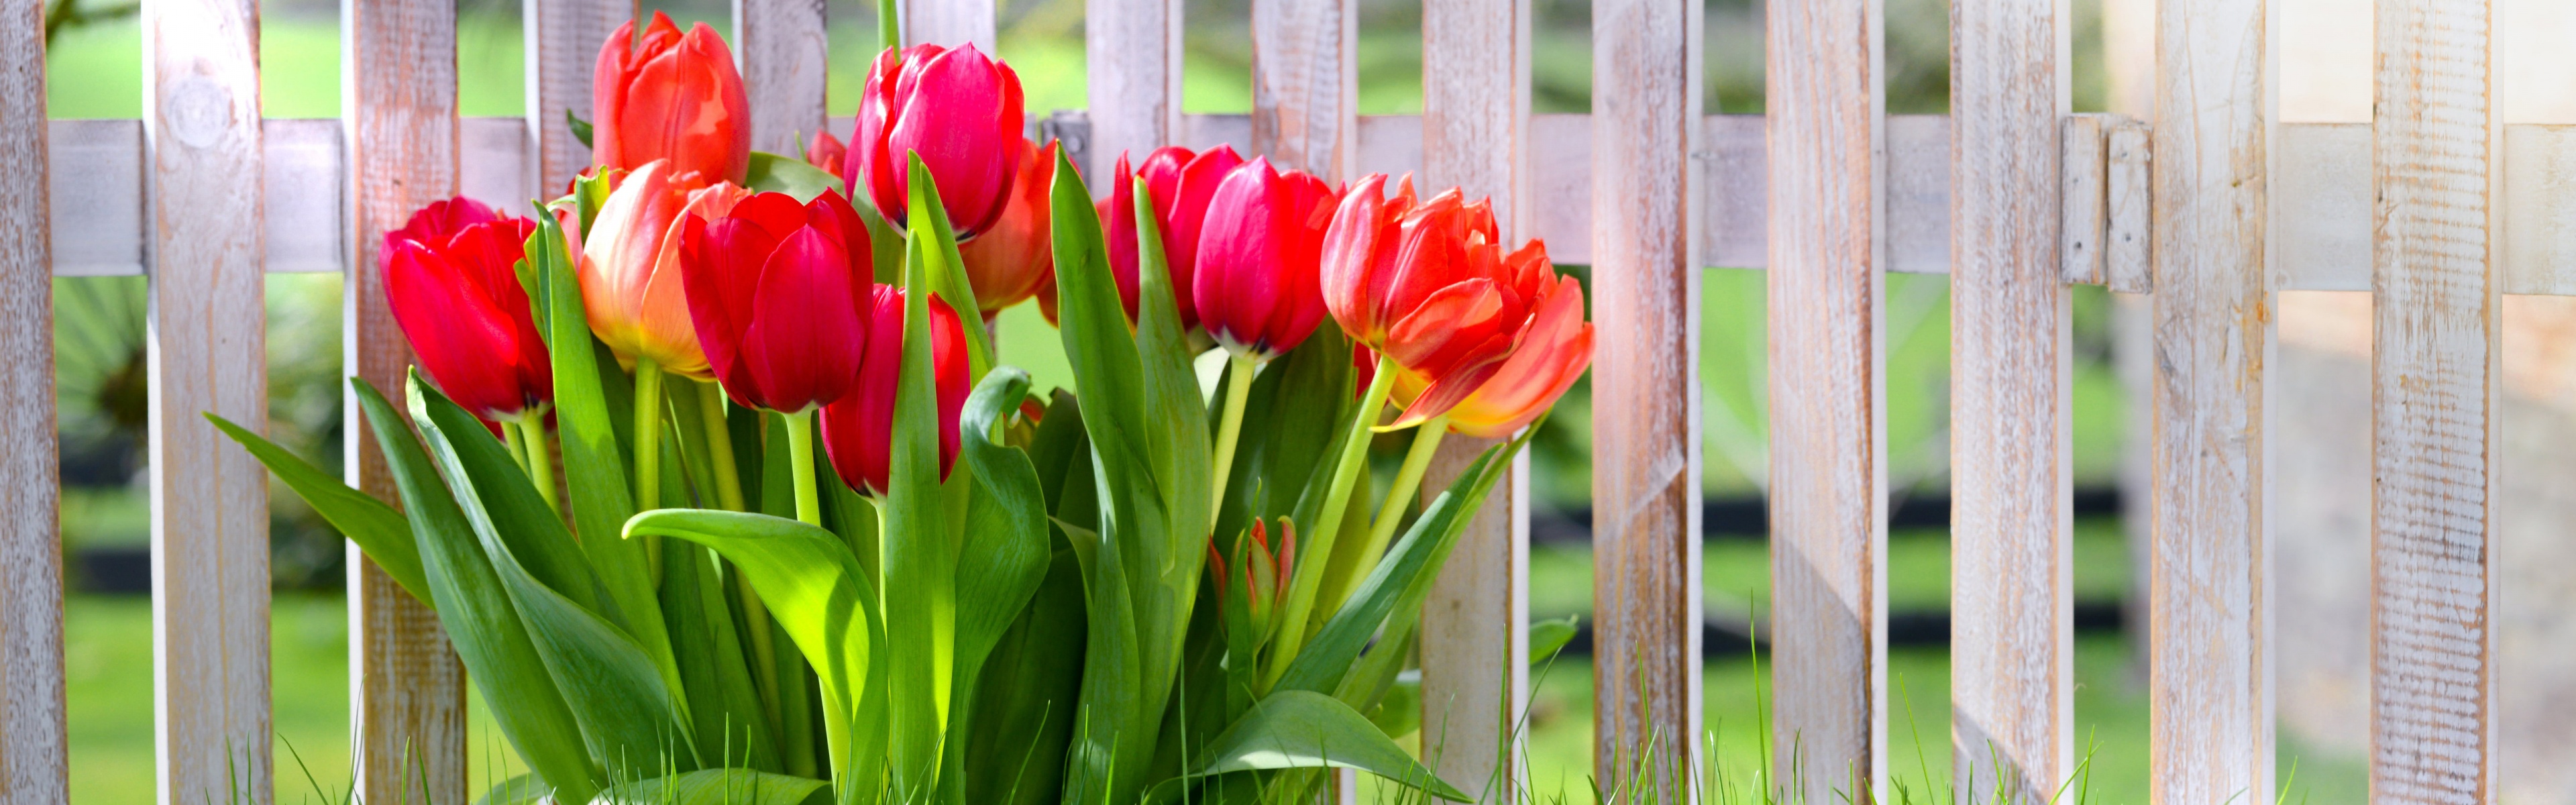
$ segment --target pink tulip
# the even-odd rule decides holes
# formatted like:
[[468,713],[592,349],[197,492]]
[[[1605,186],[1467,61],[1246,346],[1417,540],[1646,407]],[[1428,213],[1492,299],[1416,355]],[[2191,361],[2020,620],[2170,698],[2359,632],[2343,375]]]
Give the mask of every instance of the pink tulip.
[[[1134,175],[1143,175],[1149,188],[1183,330],[1200,324],[1193,291],[1199,239],[1212,197],[1226,176],[1245,161],[1228,145],[1198,153],[1172,145],[1153,151]],[[1107,252],[1126,313],[1132,322],[1136,317],[1139,294],[1138,231],[1134,212],[1133,181],[1125,154],[1116,163],[1112,195],[1098,204],[1105,230]]]
[[1264,361],[1295,348],[1326,315],[1317,272],[1325,233],[1334,213],[1335,193],[1319,179],[1298,170],[1280,174],[1262,157],[1232,169],[1212,194],[1197,244],[1193,286],[1199,320],[1211,336],[1236,354]]
[[1005,63],[990,59],[972,44],[951,48],[926,44],[882,53],[872,67],[864,87],[855,134],[842,175],[854,194],[863,190],[886,220],[902,227],[908,220],[909,154],[918,153],[931,175],[956,236],[962,241],[988,230],[1004,212],[1019,165],[1024,103],[1019,79]]

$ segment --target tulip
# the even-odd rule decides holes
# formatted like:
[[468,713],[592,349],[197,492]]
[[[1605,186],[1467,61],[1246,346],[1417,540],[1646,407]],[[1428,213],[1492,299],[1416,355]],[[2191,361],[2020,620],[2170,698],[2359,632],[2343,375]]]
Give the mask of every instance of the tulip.
[[633,170],[656,160],[670,159],[674,176],[702,184],[745,181],[750,153],[750,121],[745,88],[724,41],[707,25],[698,22],[685,35],[662,13],[657,10],[638,45],[631,20],[619,28],[601,48],[594,73],[593,154],[596,164],[612,169]]
[[1199,320],[1211,336],[1238,356],[1264,362],[1295,348],[1326,315],[1316,272],[1326,230],[1333,217],[1334,192],[1320,180],[1299,170],[1281,174],[1262,157],[1231,170],[1212,194],[1196,244],[1193,290]]
[[1036,296],[1052,279],[1053,265],[1050,235],[1050,197],[1058,147],[1053,141],[1041,148],[1022,139],[1019,173],[1002,217],[983,235],[959,246],[963,266],[982,316],[988,318],[1011,306]]
[[[1144,176],[1150,193],[1183,331],[1199,324],[1193,279],[1199,240],[1211,198],[1226,176],[1245,161],[1228,145],[1197,154],[1174,145],[1153,151],[1134,174]],[[1129,319],[1135,320],[1139,295],[1137,226],[1128,158],[1123,153],[1116,164],[1112,195],[1098,204],[1104,224],[1108,257]]]
[[[1418,204],[1407,179],[1392,199],[1381,197],[1385,176],[1372,174],[1351,189],[1336,212],[1323,254],[1321,274],[1325,304],[1346,332],[1400,369],[1397,399],[1409,402],[1401,419],[1388,427],[1406,427],[1443,414],[1495,374],[1526,326],[1539,295],[1556,284],[1542,243],[1535,241],[1506,254],[1488,203],[1467,203],[1455,189]],[[1408,386],[1401,378],[1420,378]]]
[[805,149],[804,160],[812,166],[837,175],[847,161],[847,147],[841,140],[827,131],[818,131]]
[[884,218],[898,226],[907,224],[908,155],[917,153],[931,174],[955,235],[962,241],[990,229],[1003,213],[1022,153],[1017,147],[1023,125],[1023,99],[1019,80],[1007,64],[990,59],[972,44],[951,48],[926,44],[882,53],[871,68],[863,92],[855,133],[842,174],[854,194],[863,188]]
[[866,228],[843,195],[828,190],[807,204],[783,193],[762,193],[742,200],[719,218],[690,215],[681,224],[681,265],[691,319],[712,371],[731,398],[741,405],[795,414],[843,398],[856,385],[873,302],[872,252]]
[[[870,329],[854,392],[821,409],[823,439],[834,468],[852,489],[880,497],[889,491],[889,460],[905,333],[905,289],[892,286],[875,286]],[[969,388],[965,335],[960,317],[944,300],[933,294],[927,304],[939,432],[940,473],[944,482],[960,447],[959,420]]]
[[378,256],[388,304],[411,344],[423,370],[456,403],[489,421],[512,421],[543,408],[552,396],[549,354],[533,323],[529,299],[514,269],[535,226],[526,219],[503,216],[475,200],[460,197],[433,203],[415,213],[402,229],[385,233]]
[[1265,521],[1255,518],[1247,532],[1234,545],[1235,562],[1230,567],[1212,540],[1208,546],[1209,577],[1213,584],[1230,639],[1238,640],[1248,653],[1265,641],[1277,626],[1274,619],[1288,579],[1293,575],[1297,548],[1294,524],[1285,518],[1280,519],[1281,542],[1274,551]]
[[670,162],[654,161],[624,176],[608,197],[582,239],[582,253],[578,269],[589,325],[626,367],[632,369],[649,360],[655,368],[704,381],[713,377],[693,324],[680,265],[680,218],[688,213],[708,218],[721,216],[750,193],[730,183],[695,189],[674,182]]
[[1538,302],[1538,309],[1515,348],[1491,377],[1447,413],[1450,430],[1479,438],[1503,438],[1528,425],[1549,408],[1586,370],[1593,349],[1593,326],[1585,320],[1583,291],[1571,276],[1556,280]]

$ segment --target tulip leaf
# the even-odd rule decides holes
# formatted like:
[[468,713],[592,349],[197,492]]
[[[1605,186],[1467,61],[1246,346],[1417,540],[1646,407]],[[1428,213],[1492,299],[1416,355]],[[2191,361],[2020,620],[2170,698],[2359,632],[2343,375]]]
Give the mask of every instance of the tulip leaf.
[[1235,772],[1286,769],[1344,768],[1365,771],[1444,799],[1466,803],[1472,799],[1422,765],[1362,715],[1337,699],[1308,691],[1287,690],[1266,697],[1211,742],[1195,772],[1163,782],[1152,789],[1151,800],[1158,803],[1179,801],[1192,780]]
[[[965,270],[957,239],[930,172],[917,153],[909,153],[908,217],[909,241],[922,259],[928,286],[963,316],[979,313],[981,309]],[[970,382],[978,382],[995,364],[993,349],[986,332],[980,327],[965,327],[970,359]],[[904,283],[909,287],[923,287],[908,275]]]
[[778,192],[788,194],[801,203],[809,203],[827,191],[845,191],[839,176],[794,157],[755,151],[750,153],[748,174],[743,186],[755,192]]
[[1054,552],[1031,604],[1023,609],[983,664],[965,758],[965,802],[1005,805],[1051,805],[1060,799],[1064,769],[1062,761],[1073,734],[1075,701],[1080,692],[1086,629],[1082,567],[1069,546]]
[[474,801],[474,805],[543,805],[552,792],[542,781],[532,774],[519,774],[495,785]]
[[888,672],[889,762],[895,794],[900,800],[932,797],[947,728],[956,663],[958,549],[963,510],[968,483],[943,484],[940,450],[942,438],[931,342],[926,274],[927,251],[917,238],[906,271],[900,369],[896,377],[887,478],[879,533],[885,600],[904,604],[885,607]]
[[737,768],[715,768],[622,784],[601,793],[589,805],[821,805],[829,800],[824,781]]
[[673,641],[696,745],[711,765],[783,773],[766,708],[760,697],[713,554],[701,546],[676,540],[664,546],[663,607]]
[[[1050,559],[1048,524],[1037,473],[1025,451],[993,442],[998,423],[1017,410],[1031,382],[1025,370],[1002,366],[986,377],[965,404],[961,417],[960,472],[974,483],[966,514],[954,588],[973,593],[959,596],[955,634],[956,673],[951,690],[951,724],[972,726],[980,675],[989,654],[1027,606],[1047,572]],[[954,726],[943,750],[942,787],[961,796],[967,783],[968,741],[957,737],[961,731]]]
[[351,378],[352,390],[387,462],[420,549],[425,581],[452,645],[484,697],[498,726],[527,765],[569,799],[586,800],[603,781],[589,757],[568,705],[540,657],[510,597],[453,497],[448,493],[405,416],[362,379]]
[[436,608],[424,574],[420,552],[411,527],[400,512],[372,496],[352,488],[285,449],[209,411],[205,418],[239,443],[328,522],[359,547],[386,574],[421,603]]
[[564,111],[564,116],[569,130],[578,141],[586,148],[593,148],[594,124],[577,117],[572,109],[568,107]]
[[1543,621],[1531,624],[1528,635],[1528,664],[1539,665],[1554,659],[1577,635],[1579,630],[1579,615],[1568,615],[1565,619]]
[[1252,518],[1290,517],[1301,526],[1317,522],[1311,513],[1296,509],[1309,488],[1323,486],[1330,473],[1329,457],[1357,402],[1351,388],[1353,377],[1350,343],[1337,326],[1320,326],[1304,343],[1270,364],[1254,379],[1243,420],[1245,424],[1229,477],[1241,481],[1230,485],[1212,534],[1237,534],[1248,528]]
[[[596,583],[554,518],[499,445],[476,419],[413,374],[408,387],[414,420],[472,529],[524,623],[542,661],[560,687],[595,759],[607,766],[613,779],[666,768],[690,770],[698,765],[689,737],[686,709],[675,671],[666,676],[632,637],[590,608]],[[529,559],[541,570],[532,572]]]

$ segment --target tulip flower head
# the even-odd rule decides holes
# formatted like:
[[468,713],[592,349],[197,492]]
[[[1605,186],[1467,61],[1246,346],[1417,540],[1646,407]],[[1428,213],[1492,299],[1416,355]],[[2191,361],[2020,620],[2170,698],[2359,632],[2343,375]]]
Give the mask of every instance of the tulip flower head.
[[805,147],[804,160],[810,165],[836,175],[840,172],[847,159],[847,147],[841,140],[827,131],[814,132],[814,139]]
[[1362,178],[1341,201],[1324,248],[1321,273],[1325,305],[1352,339],[1381,353],[1403,370],[1397,384],[1398,400],[1409,400],[1404,416],[1389,427],[1410,426],[1446,412],[1493,377],[1521,337],[1542,294],[1553,292],[1558,283],[1541,242],[1533,240],[1516,251],[1503,250],[1489,203],[1467,203],[1455,188],[1418,203],[1407,178],[1391,199],[1383,196],[1384,175]]
[[751,148],[748,103],[744,86],[725,43],[709,26],[698,22],[684,35],[667,16],[656,10],[639,43],[631,20],[612,34],[601,49],[594,72],[593,153],[595,163],[608,169],[633,170],[655,160],[670,160],[673,176],[700,184],[745,181]]
[[930,173],[954,232],[962,242],[990,229],[1006,208],[1022,154],[1023,100],[1019,78],[1005,63],[989,58],[972,44],[951,48],[925,44],[882,53],[872,66],[864,88],[854,136],[842,174],[852,193],[865,192],[883,218],[899,227],[907,224],[908,155],[918,153]]
[[[1572,277],[1551,277],[1531,320],[1512,352],[1483,384],[1447,412],[1450,430],[1479,438],[1505,438],[1539,418],[1585,372],[1592,354],[1594,327],[1585,319],[1583,290]],[[1399,393],[1407,382],[1398,380]]]
[[1104,226],[1108,258],[1129,320],[1135,320],[1140,292],[1138,266],[1138,233],[1133,194],[1133,176],[1141,175],[1146,179],[1180,316],[1181,329],[1185,331],[1200,324],[1193,289],[1199,239],[1211,200],[1222,181],[1245,160],[1229,146],[1220,146],[1200,154],[1174,145],[1153,150],[1140,167],[1132,172],[1125,153],[1116,161],[1112,194],[1097,205]]
[[1295,348],[1326,315],[1318,278],[1318,263],[1334,208],[1335,194],[1322,180],[1301,171],[1277,172],[1265,158],[1257,158],[1230,171],[1211,196],[1197,243],[1192,287],[1200,324],[1220,343],[1236,354],[1263,362]]
[[551,369],[547,349],[533,323],[529,301],[514,268],[535,225],[526,219],[503,216],[473,199],[459,197],[431,204],[416,212],[403,228],[386,233],[378,256],[389,306],[428,376],[456,403],[490,421],[512,420],[543,407],[551,398]]
[[[889,490],[890,452],[905,333],[905,288],[875,285],[870,330],[854,390],[821,410],[821,429],[827,451],[839,476],[856,491],[881,496]],[[969,388],[966,344],[962,321],[950,305],[934,294],[927,303],[939,424],[939,453],[942,480],[946,478],[960,447],[959,421]]]
[[982,316],[989,318],[1004,309],[1036,296],[1052,279],[1053,266],[1050,225],[1051,192],[1059,145],[1052,142],[1041,148],[1022,139],[1020,168],[1002,217],[981,236],[960,246],[960,258]]
[[691,319],[713,373],[737,404],[792,413],[838,401],[855,389],[875,303],[871,247],[864,224],[844,197],[828,190],[807,204],[783,193],[762,193],[743,200],[718,217],[688,216],[681,224],[682,268]]
[[671,163],[658,159],[622,177],[582,237],[578,273],[590,327],[630,370],[640,359],[650,359],[666,371],[701,380],[714,378],[693,324],[680,264],[680,219],[691,214],[710,219],[723,216],[750,192],[729,183],[697,188],[673,181]]

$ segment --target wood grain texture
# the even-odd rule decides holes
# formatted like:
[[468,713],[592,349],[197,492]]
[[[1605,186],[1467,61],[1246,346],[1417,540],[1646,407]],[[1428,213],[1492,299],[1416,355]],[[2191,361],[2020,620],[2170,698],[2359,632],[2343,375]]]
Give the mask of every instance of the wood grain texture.
[[1357,179],[1356,60],[1357,0],[1251,0],[1253,111],[1250,143],[1253,152],[1268,156],[1280,169],[1303,169],[1331,183]]
[[[1433,771],[1486,802],[1511,805],[1522,777],[1519,747],[1501,744],[1528,705],[1528,456],[1515,457],[1510,477],[1488,497],[1442,568],[1424,605],[1420,640],[1424,745],[1440,747]],[[1469,198],[1489,198],[1506,244],[1530,237],[1529,142],[1531,9],[1529,0],[1429,0],[1423,5],[1424,114],[1420,119],[1420,177],[1426,188],[1461,187]],[[1444,443],[1425,479],[1425,490],[1444,489],[1494,440],[1453,437]],[[1361,134],[1363,171],[1387,170],[1369,146],[1374,138]]]
[[2104,268],[2106,284],[2116,293],[2143,294],[2152,292],[2152,256],[2153,228],[2151,129],[2147,123],[2123,116],[2111,122],[2105,136],[2106,184],[2106,218],[2104,234]]
[[[1592,386],[1598,399],[1622,401],[1620,415],[1596,422],[1593,484],[1595,576],[1595,774],[1605,787],[1660,788],[1691,778],[1701,724],[1700,487],[1700,389],[1697,381],[1700,265],[1694,252],[1702,189],[1689,165],[1698,144],[1702,15],[1698,0],[1601,0],[1594,4],[1591,235],[1596,346]],[[1687,796],[1685,792],[1665,790],[1662,801]],[[1657,750],[1650,759],[1635,754],[1648,745]]]
[[2505,250],[2500,271],[2504,293],[2576,295],[2576,125],[2514,125],[2503,127],[2502,151],[2497,155],[2502,169],[2502,237]]
[[995,0],[900,0],[904,45],[928,43],[951,47],[971,43],[988,54],[995,52]]
[[[388,304],[379,258],[384,233],[402,227],[414,210],[457,194],[459,137],[455,0],[343,0],[341,7],[348,209],[346,280],[343,287],[343,369],[383,390],[399,389],[413,357]],[[465,722],[465,673],[433,611],[397,585],[353,544],[347,546],[352,757],[355,791],[365,802],[461,802],[467,799],[469,745]],[[348,484],[392,503],[399,495],[353,392],[344,391],[344,470]]]
[[2103,242],[2107,232],[2107,171],[2105,116],[2098,114],[2079,114],[2062,117],[2060,131],[2060,258],[2063,281],[2072,284],[2104,284]]
[[263,432],[266,420],[262,189],[262,133],[257,52],[258,12],[251,0],[151,0],[141,9],[151,297],[147,342],[156,731],[159,802],[238,801],[263,805],[272,799],[267,472],[200,417],[208,411]]
[[2157,7],[2158,68],[2156,109],[2177,111],[2157,117],[2153,140],[2154,491],[2151,578],[2151,795],[2159,804],[2271,800],[2274,760],[2268,615],[2264,382],[2271,349],[2271,301],[2264,272],[2267,231],[2268,122],[2263,114],[2267,18],[2265,0],[2164,0]]
[[[1182,0],[1092,0],[1085,5],[1085,22],[1089,140],[1081,149],[1089,155],[1085,176],[1108,177],[1120,153],[1131,153],[1139,159],[1156,147],[1181,142],[1184,134],[1182,118]],[[1103,196],[1107,195],[1106,183],[1095,182]]]
[[2378,0],[2376,35],[2378,74],[2373,123],[2374,247],[2371,792],[2374,803],[2480,805],[2498,800],[2496,632],[2497,560],[2498,304],[2491,202],[2495,196],[2489,54],[2492,31],[2489,3]]
[[735,55],[744,82],[751,115],[751,146],[756,150],[784,154],[803,154],[798,142],[811,142],[825,127],[828,62],[827,7],[825,0],[732,0]]
[[1770,506],[1775,698],[1776,772],[1808,802],[1874,801],[1883,796],[1885,772],[1886,500],[1884,280],[1886,237],[1881,8],[1878,0],[1819,0],[1769,14],[1770,272],[1768,285],[1771,433]]
[[[2099,258],[2101,141],[2098,118],[2066,118],[2069,13],[2059,0],[1999,0],[1952,5],[1952,353],[1952,602],[1951,606],[1952,776],[1958,802],[1993,802],[1998,794],[2023,805],[2050,803],[2073,772],[2071,377],[2069,267],[2076,258]],[[2066,225],[2080,206],[2094,210],[2079,235]],[[2095,174],[2083,177],[2066,166],[2079,162]]]
[[0,709],[0,803],[11,805],[64,805],[68,798],[62,607],[62,582],[50,274],[50,226],[43,3],[32,0],[0,1],[0,69],[0,696],[8,703]]
[[536,144],[535,181],[544,196],[557,196],[574,175],[591,167],[590,149],[574,138],[566,120],[567,110],[587,121],[593,117],[593,73],[602,44],[620,27],[638,14],[635,0],[528,0],[523,5],[523,38],[527,63],[525,96],[532,141]]

